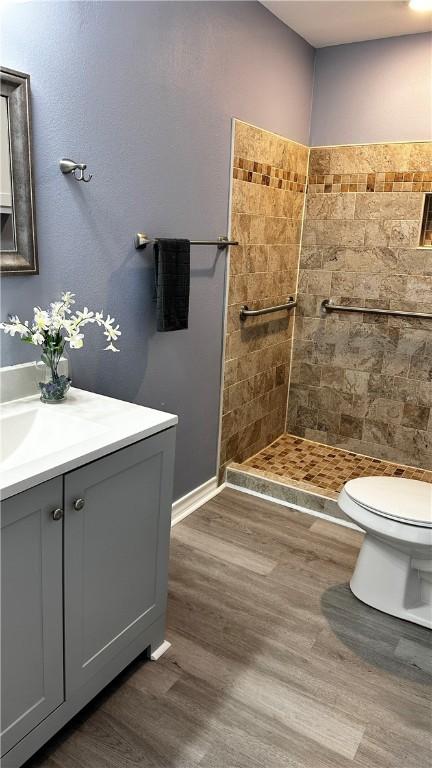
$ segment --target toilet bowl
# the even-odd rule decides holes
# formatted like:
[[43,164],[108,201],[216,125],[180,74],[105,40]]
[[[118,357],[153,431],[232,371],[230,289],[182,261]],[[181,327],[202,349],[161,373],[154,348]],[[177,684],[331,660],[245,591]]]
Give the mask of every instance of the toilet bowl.
[[347,481],[339,495],[338,504],[343,512],[365,531],[365,536],[350,583],[351,591],[361,601],[381,611],[432,629],[432,484],[411,479],[391,477],[365,477]]

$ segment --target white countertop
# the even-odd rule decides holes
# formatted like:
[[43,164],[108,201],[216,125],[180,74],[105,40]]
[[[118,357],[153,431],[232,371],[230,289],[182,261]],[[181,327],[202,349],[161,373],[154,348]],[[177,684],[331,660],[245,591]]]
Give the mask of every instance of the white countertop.
[[63,403],[47,404],[41,402],[38,395],[1,404],[0,424],[3,458],[0,462],[0,498],[4,499],[52,478],[74,469],[131,444],[176,425],[178,421],[177,416],[82,390],[72,388]]

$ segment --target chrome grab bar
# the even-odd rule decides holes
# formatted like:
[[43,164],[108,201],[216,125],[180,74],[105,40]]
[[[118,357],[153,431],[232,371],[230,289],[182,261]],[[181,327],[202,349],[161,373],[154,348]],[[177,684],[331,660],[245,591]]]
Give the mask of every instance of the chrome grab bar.
[[297,301],[294,300],[293,297],[289,297],[286,303],[270,307],[260,309],[256,310],[250,310],[247,305],[243,305],[240,310],[240,318],[243,322],[247,317],[254,317],[268,314],[276,312],[283,310],[289,310],[295,308],[297,305]]
[[[229,246],[238,245],[238,241],[230,240],[225,236],[221,236],[216,240],[191,240],[190,245],[200,245],[204,246],[209,245],[216,245],[221,251]],[[136,233],[134,240],[134,244],[136,249],[144,248],[148,245],[153,245],[159,238],[151,238],[145,233]]]
[[326,317],[327,313],[335,311],[342,312],[354,312],[368,314],[375,314],[399,317],[407,317],[425,319],[432,319],[432,313],[427,313],[410,311],[376,308],[350,306],[333,304],[330,300],[324,300],[321,304],[321,309],[320,313],[322,317]]

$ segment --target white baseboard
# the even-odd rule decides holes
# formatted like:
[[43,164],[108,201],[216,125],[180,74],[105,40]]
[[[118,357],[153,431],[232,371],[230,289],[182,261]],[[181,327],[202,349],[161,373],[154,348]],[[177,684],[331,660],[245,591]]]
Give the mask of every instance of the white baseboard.
[[173,503],[172,508],[171,526],[173,526],[182,520],[216,495],[225,487],[225,484],[218,486],[217,481],[217,476],[210,478],[210,479]]
[[363,533],[362,529],[355,524],[345,520],[317,511],[312,510],[287,501],[283,500],[249,489],[228,482],[224,486],[244,493],[255,496],[264,500],[281,505],[312,516],[323,519],[329,522],[358,531]]
[[151,655],[151,661],[156,661],[167,651],[168,651],[171,646],[171,643],[165,640]]

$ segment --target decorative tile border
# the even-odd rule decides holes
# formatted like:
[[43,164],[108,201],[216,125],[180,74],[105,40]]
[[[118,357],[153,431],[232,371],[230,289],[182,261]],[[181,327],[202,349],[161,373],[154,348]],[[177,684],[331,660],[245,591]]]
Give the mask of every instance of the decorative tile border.
[[235,155],[233,169],[233,178],[247,182],[279,189],[292,191],[305,192],[307,182],[307,191],[315,193],[378,192],[432,192],[432,172],[389,172],[317,175],[312,173],[308,178],[302,174],[244,158]]
[[404,191],[421,192],[432,192],[432,172],[391,172],[340,174],[317,175],[313,174],[308,176],[308,192],[321,193],[362,192],[400,192]]
[[235,156],[233,167],[233,178],[243,181],[285,190],[305,192],[307,176],[296,172],[287,170],[255,161]]

